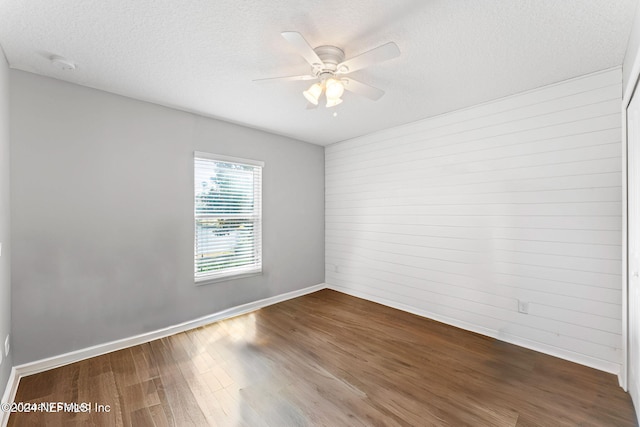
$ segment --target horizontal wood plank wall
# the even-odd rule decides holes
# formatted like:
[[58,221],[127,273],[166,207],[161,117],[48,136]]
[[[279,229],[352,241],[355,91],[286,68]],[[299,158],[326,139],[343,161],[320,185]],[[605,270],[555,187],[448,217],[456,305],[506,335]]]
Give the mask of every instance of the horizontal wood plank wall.
[[[621,154],[621,70],[616,68],[326,147],[326,282],[333,288],[407,310],[615,373],[619,371],[621,360],[621,224],[622,197]],[[529,314],[518,313],[518,299],[529,303]]]

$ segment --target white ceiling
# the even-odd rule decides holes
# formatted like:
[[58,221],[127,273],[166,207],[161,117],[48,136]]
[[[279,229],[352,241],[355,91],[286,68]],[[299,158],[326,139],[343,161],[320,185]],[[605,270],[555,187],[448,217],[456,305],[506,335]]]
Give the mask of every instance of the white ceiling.
[[[450,111],[622,64],[637,0],[351,0],[347,1],[325,0],[191,0],[0,0],[0,41],[11,67],[276,133],[324,145]],[[352,77],[385,90],[385,96],[376,102],[346,92],[343,104],[331,109],[307,110],[302,92],[311,82],[253,83],[253,79],[308,73],[310,68],[279,34],[283,31],[300,31],[313,47],[329,43],[344,48],[348,58],[393,40],[401,49],[402,57],[353,73]],[[78,70],[67,72],[52,67],[48,59],[54,53],[77,62]]]

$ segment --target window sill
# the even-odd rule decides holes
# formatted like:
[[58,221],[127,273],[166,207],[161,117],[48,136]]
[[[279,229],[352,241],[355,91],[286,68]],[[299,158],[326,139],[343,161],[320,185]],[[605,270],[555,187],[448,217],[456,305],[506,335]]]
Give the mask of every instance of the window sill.
[[243,272],[240,273],[227,275],[198,278],[194,280],[196,286],[200,286],[220,282],[234,280],[249,277],[255,276],[262,275],[262,270],[255,270],[251,271]]

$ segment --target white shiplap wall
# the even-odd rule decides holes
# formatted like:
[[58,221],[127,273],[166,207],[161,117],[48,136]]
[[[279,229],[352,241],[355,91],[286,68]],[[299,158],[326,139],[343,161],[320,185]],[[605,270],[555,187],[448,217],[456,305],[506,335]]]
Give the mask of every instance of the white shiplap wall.
[[[621,361],[621,69],[615,68],[326,147],[326,281],[332,288],[617,374]],[[529,303],[529,314],[518,313],[518,299]]]

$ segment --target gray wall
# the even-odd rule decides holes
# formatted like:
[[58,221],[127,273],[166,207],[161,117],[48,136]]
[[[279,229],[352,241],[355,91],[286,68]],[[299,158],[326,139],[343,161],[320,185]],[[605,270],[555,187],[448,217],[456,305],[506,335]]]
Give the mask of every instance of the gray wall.
[[[14,356],[16,365],[172,325],[245,303],[324,282],[324,151],[322,147],[207,118],[23,72],[11,70],[12,199],[12,229],[14,245],[12,256]],[[200,286],[193,284],[193,150],[266,161],[263,178],[263,275]]]
[[10,147],[9,136],[9,69],[2,50],[0,50],[0,241],[2,245],[2,253],[0,257],[0,349],[3,353],[3,360],[0,366],[0,396],[3,392],[11,369],[12,362],[11,351],[8,358],[4,358],[4,340],[11,328],[11,304],[10,263],[10,220],[9,151]]

